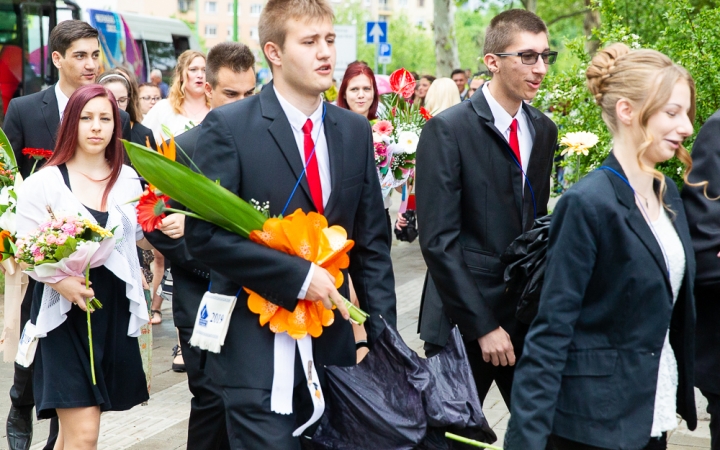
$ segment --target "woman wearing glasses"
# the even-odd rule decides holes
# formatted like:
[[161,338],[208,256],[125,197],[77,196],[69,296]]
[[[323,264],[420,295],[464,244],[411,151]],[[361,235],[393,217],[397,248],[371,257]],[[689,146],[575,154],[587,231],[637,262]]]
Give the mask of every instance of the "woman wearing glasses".
[[139,102],[141,111],[143,116],[147,115],[150,110],[162,99],[161,94],[161,90],[157,85],[148,82],[140,84],[139,89]]

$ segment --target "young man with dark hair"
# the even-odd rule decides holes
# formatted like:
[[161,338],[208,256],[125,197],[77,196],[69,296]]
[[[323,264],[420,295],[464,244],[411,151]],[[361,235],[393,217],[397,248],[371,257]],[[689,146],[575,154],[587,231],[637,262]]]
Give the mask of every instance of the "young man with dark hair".
[[460,100],[463,101],[467,98],[467,81],[468,79],[465,70],[461,69],[454,69],[451,74],[451,78],[456,85],[457,85],[460,96]]
[[[204,121],[199,141],[212,152],[196,152],[195,161],[201,171],[243,199],[269,203],[271,216],[279,215],[287,203],[286,215],[298,209],[323,213],[331,225],[343,226],[355,243],[350,256],[349,270],[362,308],[372,316],[366,323],[371,344],[383,328],[381,316],[394,327],[396,321],[394,283],[381,193],[374,165],[370,125],[364,117],[323,102],[321,94],[331,86],[336,54],[332,9],[325,0],[269,0],[260,17],[259,28],[260,42],[274,78],[257,96],[212,110]],[[187,219],[186,241],[191,255],[210,267],[213,292],[239,296],[220,354],[208,353],[207,372],[222,388],[231,448],[239,450],[300,449],[300,435],[313,433],[314,413],[323,411],[324,365],[350,366],[356,363],[355,341],[340,294],[349,299],[348,282],[336,290],[333,277],[324,269],[304,259],[273,250],[199,220]],[[241,287],[251,289],[275,304],[292,312],[300,299],[319,301],[328,309],[337,304],[334,323],[324,328],[321,336],[297,341],[259,325],[258,317],[246,307],[248,296]],[[320,385],[311,394],[306,377],[309,369]],[[297,347],[305,348],[296,359]]]
[[547,29],[539,17],[524,10],[509,10],[493,18],[486,34],[484,62],[493,76],[471,99],[447,110],[427,123],[420,138],[417,153],[417,173],[422,182],[417,185],[417,204],[420,244],[428,269],[421,308],[420,331],[428,357],[435,354],[444,346],[452,326],[457,325],[464,337],[479,396],[482,402],[494,380],[509,407],[514,363],[522,350],[527,326],[514,318],[518,299],[507,296],[503,279],[504,267],[499,258],[514,239],[532,227],[535,217],[546,216],[550,190],[550,177],[558,129],[544,114],[526,103],[534,98],[547,71],[547,65],[554,62],[556,53],[549,50]]
[[[173,278],[173,319],[178,331],[181,349],[188,378],[188,385],[193,396],[188,427],[187,448],[201,450],[222,450],[230,448],[225,419],[225,411],[220,386],[202,370],[208,353],[189,344],[201,300],[208,287],[211,269],[189,255],[184,237],[173,239],[160,230],[170,231],[183,235],[184,215],[172,214],[163,221],[161,229],[146,234],[148,241],[170,261]],[[212,109],[252,96],[255,88],[254,55],[245,44],[231,42],[216,44],[208,53],[206,65],[206,90]],[[178,161],[192,167],[187,158],[195,161],[198,139],[203,123],[176,137],[175,142],[184,151],[178,153]],[[214,149],[207,147],[200,151],[212,153]]]
[[[95,83],[99,62],[100,51],[97,31],[88,24],[78,20],[67,20],[59,23],[50,34],[49,43],[53,63],[58,70],[59,78],[57,83],[43,91],[10,101],[3,128],[15,153],[19,171],[24,178],[28,177],[35,161],[22,154],[24,148],[35,148],[54,150],[56,135],[63,113],[71,95],[81,86]],[[10,394],[12,404],[7,423],[7,437],[10,450],[28,450],[32,440],[32,412],[34,405],[32,382],[32,367],[25,368],[16,364],[13,385]],[[34,281],[30,279],[21,310],[21,330],[29,318]],[[121,110],[123,138],[130,139],[131,130],[128,114]],[[53,419],[47,449],[52,449],[57,435],[56,419]],[[43,160],[38,162],[36,170],[44,164]]]

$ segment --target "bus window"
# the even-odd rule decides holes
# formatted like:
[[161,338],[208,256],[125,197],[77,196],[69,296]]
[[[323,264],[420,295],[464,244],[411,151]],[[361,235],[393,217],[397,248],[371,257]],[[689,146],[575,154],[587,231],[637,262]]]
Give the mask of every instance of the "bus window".
[[163,80],[170,85],[172,84],[172,78],[174,69],[177,63],[177,59],[174,44],[169,42],[163,42],[144,40],[151,69],[159,69],[163,75]]
[[185,51],[190,49],[190,45],[189,40],[187,36],[172,35],[174,50],[175,48],[175,53],[176,59]]
[[39,91],[45,86],[50,85],[54,77],[51,71],[55,69],[51,62],[51,57],[47,47],[50,25],[50,7],[31,3],[23,3],[21,6],[24,36],[23,43],[23,49],[28,58],[24,68],[23,89],[23,96]]

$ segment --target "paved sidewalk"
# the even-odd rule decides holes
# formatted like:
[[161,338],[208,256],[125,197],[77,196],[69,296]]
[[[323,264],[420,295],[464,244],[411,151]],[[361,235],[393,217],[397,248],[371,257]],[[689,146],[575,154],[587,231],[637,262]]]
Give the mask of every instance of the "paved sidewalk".
[[[171,358],[170,353],[176,339],[169,302],[163,304],[164,322],[153,327],[153,374],[151,398],[147,406],[137,406],[130,411],[102,414],[99,448],[103,450],[171,450],[185,448],[190,397],[184,374],[176,374],[170,370]],[[422,342],[417,334],[418,312],[425,271],[425,266],[417,242],[410,244],[395,241],[392,252],[398,301],[398,328],[408,345],[422,355]],[[682,424],[671,436],[669,450],[688,450],[709,449],[709,433],[707,420],[701,420],[696,432],[689,432]],[[497,445],[501,446],[509,418],[509,413],[497,389],[493,386],[484,404],[484,412],[490,424],[498,435]],[[0,363],[0,415],[3,421],[10,404],[7,394],[12,382],[12,365]],[[49,421],[36,422],[33,450],[43,449],[43,440],[47,437]],[[0,426],[0,449],[7,449],[4,426]]]

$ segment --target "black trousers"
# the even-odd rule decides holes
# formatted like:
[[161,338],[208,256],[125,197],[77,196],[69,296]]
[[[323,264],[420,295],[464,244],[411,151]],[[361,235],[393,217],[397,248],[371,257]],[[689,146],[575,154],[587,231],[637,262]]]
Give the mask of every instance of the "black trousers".
[[191,410],[189,419],[187,449],[210,450],[230,450],[225,418],[225,408],[222,397],[222,389],[217,385],[204,373],[204,368],[207,352],[189,345],[189,341],[192,335],[192,328],[178,328],[182,353],[188,379],[188,385],[193,397],[191,401]]
[[711,442],[711,450],[720,450],[720,394],[710,392],[702,389],[701,391],[708,401],[707,411],[711,416],[710,424]]
[[[546,450],[610,450],[581,443],[563,438],[558,436],[551,435]],[[662,438],[651,438],[646,446],[641,450],[663,450],[667,449],[667,440],[666,433],[663,433]]]

